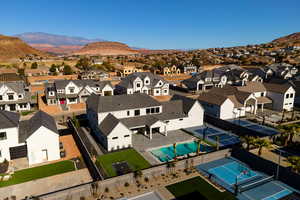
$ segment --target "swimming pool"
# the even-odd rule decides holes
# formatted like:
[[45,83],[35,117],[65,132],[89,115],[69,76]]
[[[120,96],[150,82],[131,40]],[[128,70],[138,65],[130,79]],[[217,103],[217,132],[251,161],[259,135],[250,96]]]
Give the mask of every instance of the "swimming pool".
[[[153,155],[157,158],[162,162],[166,162],[170,160],[173,160],[175,156],[175,154],[173,145],[171,145],[169,146],[156,149],[150,151],[152,155]],[[178,156],[182,156],[186,155],[190,153],[196,153],[197,151],[198,146],[197,142],[192,141],[194,142],[192,142],[176,144],[176,155]],[[207,145],[202,145],[201,143],[200,147],[200,151],[203,152],[207,152],[212,150],[212,148]]]
[[208,170],[208,172],[214,175],[223,180],[223,181],[229,185],[233,185],[237,183],[243,182],[256,176],[258,175],[253,171],[245,166],[237,162],[234,161],[214,168]]

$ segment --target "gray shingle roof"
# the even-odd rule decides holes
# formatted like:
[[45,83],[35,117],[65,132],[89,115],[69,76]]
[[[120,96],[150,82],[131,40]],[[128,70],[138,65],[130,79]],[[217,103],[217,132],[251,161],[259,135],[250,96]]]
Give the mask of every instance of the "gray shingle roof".
[[25,142],[27,138],[28,138],[38,129],[43,126],[43,127],[47,128],[57,134],[58,134],[56,123],[53,117],[42,111],[38,111],[35,115],[28,120],[22,121],[20,122],[19,135],[19,142],[21,143]]
[[143,80],[145,79],[143,78],[149,77],[150,81],[150,85],[147,85],[147,87],[153,88],[160,80],[164,82],[162,83],[166,83],[168,82],[164,80],[163,77],[154,74],[150,72],[135,72],[122,79],[122,81],[117,85],[126,88],[132,88],[133,86],[133,81],[137,78],[139,77],[140,78]]
[[4,82],[0,83],[0,88],[4,85],[5,85],[17,93],[24,93],[25,85],[26,84],[22,81],[12,81],[10,82]]
[[111,132],[120,122],[115,116],[109,113],[104,119],[99,126],[99,129],[102,134],[106,136],[108,136]]
[[88,108],[90,108],[96,111],[97,112],[107,112],[125,110],[139,108],[151,107],[156,106],[160,106],[161,104],[156,100],[146,94],[140,93],[136,93],[138,94],[126,95],[106,96],[102,96],[92,95],[88,97],[87,104]]
[[12,112],[1,110],[0,111],[0,129],[10,128],[14,127],[18,127],[20,118],[20,114],[18,113]]
[[278,84],[268,83],[264,83],[265,88],[266,86],[267,91],[278,93],[282,93],[283,94],[291,87],[292,87],[291,85],[287,83],[285,84]]
[[181,100],[182,102],[182,108],[184,113],[187,114],[190,110],[197,100],[189,98],[184,96],[178,95],[174,95],[171,99],[171,101],[176,100]]

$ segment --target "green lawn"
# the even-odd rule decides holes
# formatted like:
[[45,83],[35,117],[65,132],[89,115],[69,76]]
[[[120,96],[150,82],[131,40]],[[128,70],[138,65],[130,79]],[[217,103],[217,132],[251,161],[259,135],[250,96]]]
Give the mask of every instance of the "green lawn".
[[106,154],[98,157],[96,163],[99,167],[100,164],[103,169],[104,169],[108,176],[117,176],[116,172],[112,166],[113,163],[125,161],[127,162],[132,171],[140,170],[151,166],[140,154],[133,149],[126,149],[128,150],[124,150],[116,152]]
[[29,115],[30,114],[34,112],[35,111],[22,111],[21,114],[23,116]]
[[7,181],[0,181],[0,187],[2,187],[12,185],[29,181],[37,179],[51,176],[75,170],[74,163],[71,161],[61,161],[61,162],[35,167],[17,171],[12,175],[12,178]]
[[219,191],[203,179],[200,177],[196,177],[191,179],[168,186],[166,188],[177,198],[181,196],[186,195],[193,192],[198,192],[204,197],[209,200],[234,200],[236,199],[234,195],[228,192],[221,192]]

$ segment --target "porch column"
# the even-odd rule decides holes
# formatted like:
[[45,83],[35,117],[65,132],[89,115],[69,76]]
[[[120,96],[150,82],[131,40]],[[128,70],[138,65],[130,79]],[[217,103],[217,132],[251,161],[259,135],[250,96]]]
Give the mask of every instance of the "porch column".
[[152,128],[150,126],[150,132],[149,137],[151,141],[152,139]]
[[261,110],[263,113],[264,108],[264,104],[262,104]]

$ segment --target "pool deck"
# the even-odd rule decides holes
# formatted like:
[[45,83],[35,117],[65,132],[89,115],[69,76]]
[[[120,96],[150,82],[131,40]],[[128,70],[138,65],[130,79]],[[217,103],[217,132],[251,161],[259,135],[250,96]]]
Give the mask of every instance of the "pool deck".
[[167,136],[161,135],[163,134],[154,134],[152,140],[151,140],[147,137],[143,136],[145,135],[137,134],[133,135],[133,147],[142,154],[144,158],[148,160],[149,163],[153,165],[162,163],[152,155],[151,154],[148,150],[155,148],[172,145],[175,143],[180,143],[194,140],[197,137],[194,137],[181,130],[176,130],[174,131],[169,131]]

